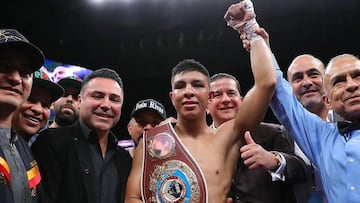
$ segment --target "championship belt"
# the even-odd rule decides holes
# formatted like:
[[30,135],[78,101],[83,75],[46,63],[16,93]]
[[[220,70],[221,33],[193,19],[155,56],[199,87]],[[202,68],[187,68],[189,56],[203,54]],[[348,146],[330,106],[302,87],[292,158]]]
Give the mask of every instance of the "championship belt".
[[143,172],[141,180],[143,200],[147,203],[207,203],[208,201],[207,188],[204,176],[199,166],[188,150],[185,147],[176,134],[171,124],[167,123],[147,131],[144,136]]

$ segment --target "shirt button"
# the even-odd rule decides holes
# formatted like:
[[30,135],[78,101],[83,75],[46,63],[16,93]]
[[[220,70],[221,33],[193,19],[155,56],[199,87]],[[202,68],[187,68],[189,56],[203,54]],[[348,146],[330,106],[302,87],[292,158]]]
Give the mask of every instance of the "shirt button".
[[349,161],[349,163],[353,163],[354,161],[354,159],[350,158]]
[[350,190],[354,191],[355,190],[355,186],[351,186],[350,189]]
[[90,174],[90,170],[87,168],[85,169],[84,170],[85,174],[88,175]]

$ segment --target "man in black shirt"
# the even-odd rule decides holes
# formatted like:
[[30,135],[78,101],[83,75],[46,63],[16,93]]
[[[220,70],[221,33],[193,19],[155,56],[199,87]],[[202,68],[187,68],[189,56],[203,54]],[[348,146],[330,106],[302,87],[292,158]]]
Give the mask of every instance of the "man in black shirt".
[[42,202],[67,202],[86,203],[90,202],[101,203],[120,203],[124,202],[124,197],[126,184],[132,161],[129,153],[117,145],[117,140],[110,130],[119,120],[121,113],[121,109],[123,102],[123,87],[121,79],[115,71],[108,69],[99,69],[90,74],[84,79],[82,88],[80,92],[80,102],[79,119],[73,126],[54,128],[50,128],[42,132],[32,147],[35,156],[39,163],[41,173],[43,174],[43,189],[41,193]]

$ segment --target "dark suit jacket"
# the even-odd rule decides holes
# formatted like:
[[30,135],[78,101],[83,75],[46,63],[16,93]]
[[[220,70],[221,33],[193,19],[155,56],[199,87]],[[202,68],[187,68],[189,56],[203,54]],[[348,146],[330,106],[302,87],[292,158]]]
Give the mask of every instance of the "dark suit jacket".
[[241,158],[238,161],[236,172],[234,175],[232,188],[230,193],[234,200],[234,202],[241,203],[249,202],[250,203],[282,203],[287,202],[292,203],[296,202],[293,190],[293,185],[294,181],[303,181],[306,176],[303,166],[305,163],[299,157],[295,156],[293,147],[290,143],[287,136],[282,129],[280,125],[265,123],[261,123],[255,131],[251,132],[251,134],[255,142],[263,147],[266,151],[277,151],[282,152],[287,162],[287,165],[285,173],[285,181],[273,181],[269,172],[260,169],[254,170],[249,170],[244,164]]
[[[31,148],[34,154],[35,158],[38,162],[42,176],[42,181],[40,191],[40,196],[41,202],[48,203],[53,203],[57,202],[66,203],[90,203],[95,201],[95,181],[94,170],[89,151],[88,143],[83,134],[78,121],[73,126],[49,129],[42,132],[34,143]],[[124,199],[127,180],[131,167],[132,160],[128,152],[117,146],[115,156],[119,174],[118,202],[123,203]],[[115,138],[109,135],[109,142],[115,142]]]

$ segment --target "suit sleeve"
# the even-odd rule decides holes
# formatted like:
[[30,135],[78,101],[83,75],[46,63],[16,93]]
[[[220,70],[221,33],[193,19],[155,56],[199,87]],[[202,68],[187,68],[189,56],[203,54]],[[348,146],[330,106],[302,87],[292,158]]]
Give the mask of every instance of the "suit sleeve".
[[281,154],[282,154],[286,161],[286,166],[284,172],[285,178],[287,181],[296,182],[301,182],[306,181],[307,178],[310,172],[308,169],[309,166],[298,156],[294,154],[294,141],[288,137],[286,130],[282,127],[279,128],[281,128],[280,132],[282,137],[285,137],[282,139],[286,139],[288,143],[291,147],[291,151],[287,153],[282,152]]
[[37,139],[33,144],[31,148],[35,157],[35,158],[38,163],[42,179],[39,193],[41,202],[55,202],[59,190],[61,173],[61,167],[59,163],[59,158],[56,153],[54,146],[56,143],[52,143],[52,135],[48,134],[48,130],[46,130],[41,133]]

